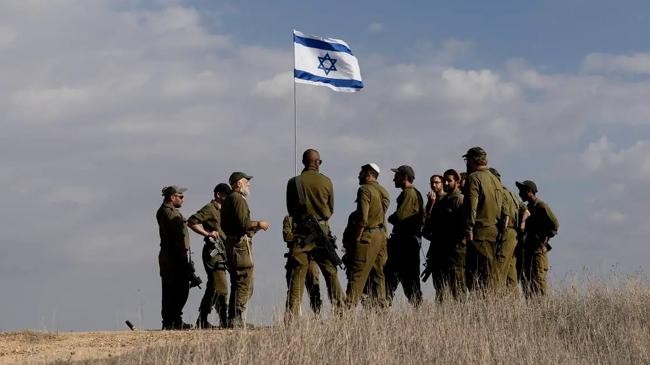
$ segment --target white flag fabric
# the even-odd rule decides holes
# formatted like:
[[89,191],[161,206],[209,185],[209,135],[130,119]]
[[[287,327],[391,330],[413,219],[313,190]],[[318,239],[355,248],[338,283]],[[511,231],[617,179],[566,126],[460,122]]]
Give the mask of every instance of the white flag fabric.
[[330,38],[325,38],[304,34],[298,31],[293,31],[295,64],[294,69],[294,82],[326,86],[336,91],[349,92],[355,92],[363,89],[363,84],[358,61],[347,44],[342,40]]

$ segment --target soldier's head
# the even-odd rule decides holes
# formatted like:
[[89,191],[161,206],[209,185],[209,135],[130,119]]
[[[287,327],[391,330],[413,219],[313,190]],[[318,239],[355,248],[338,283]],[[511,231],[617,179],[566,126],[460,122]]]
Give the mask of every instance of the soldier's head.
[[487,158],[487,154],[483,148],[477,146],[469,149],[466,154],[462,156],[465,160],[468,174],[469,173],[476,171],[482,167],[487,166],[488,161]]
[[451,169],[444,171],[443,177],[444,189],[446,193],[451,193],[459,189],[459,183],[460,177],[456,170],[452,169]]
[[214,198],[218,203],[222,203],[225,199],[232,191],[231,187],[227,184],[223,183],[218,183],[220,184],[216,185],[213,191],[214,193]]
[[254,177],[242,172],[234,172],[230,175],[229,180],[230,185],[233,191],[239,192],[246,197],[250,195],[250,180]]
[[302,162],[305,168],[307,169],[311,169],[318,170],[322,162],[318,151],[314,149],[308,149],[303,153],[302,158]]
[[537,185],[533,181],[529,180],[526,180],[522,182],[516,182],[516,185],[519,190],[519,195],[522,200],[528,202],[535,202],[536,198],[537,189]]
[[443,180],[441,175],[435,174],[430,177],[430,187],[433,192],[437,195],[441,195],[444,191]]
[[370,163],[362,166],[358,177],[360,186],[369,182],[376,181],[380,172],[380,169],[376,163]]
[[407,165],[402,165],[397,168],[391,168],[391,171],[394,172],[394,177],[393,181],[396,188],[404,188],[412,185],[415,177],[413,168]]
[[465,172],[460,172],[460,176],[459,187],[462,191],[464,189],[466,180],[467,178],[467,173]]
[[164,203],[171,203],[174,207],[179,208],[182,206],[184,197],[184,192],[188,189],[179,187],[175,185],[167,186],[162,189],[162,194],[164,198]]

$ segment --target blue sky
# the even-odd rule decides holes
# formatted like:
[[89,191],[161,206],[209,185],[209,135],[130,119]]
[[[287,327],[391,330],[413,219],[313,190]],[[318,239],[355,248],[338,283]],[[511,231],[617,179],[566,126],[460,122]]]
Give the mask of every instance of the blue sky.
[[[334,182],[336,197],[332,227],[339,235],[352,208],[359,166],[374,160],[384,171],[408,162],[415,168],[417,188],[426,192],[428,176],[450,168],[463,169],[462,154],[470,147],[481,144],[488,152],[490,164],[501,171],[505,184],[514,189],[514,180],[533,179],[561,222],[550,256],[554,283],[585,268],[594,273],[648,271],[650,225],[646,221],[646,203],[650,198],[650,106],[650,50],[647,44],[649,5],[641,1],[485,2],[319,2],[113,1],[49,0],[0,2],[0,167],[0,184],[5,190],[5,215],[0,223],[0,292],[15,294],[0,298],[0,331],[26,328],[63,330],[122,329],[126,317],[141,327],[159,328],[160,285],[156,260],[158,240],[154,217],[163,185],[176,184],[189,187],[182,212],[187,217],[208,201],[213,187],[238,169],[255,175],[250,202],[254,218],[268,219],[273,228],[255,237],[256,287],[250,310],[253,321],[270,323],[281,310],[285,294],[280,224],[285,213],[284,187],[293,170],[292,29],[344,39],[359,59],[366,89],[352,95],[298,84],[299,152],[311,146],[321,150],[324,171]],[[185,311],[187,321],[194,320],[201,293],[193,291]],[[398,194],[387,172],[379,177],[394,199]],[[192,245],[198,253],[202,240],[193,234]],[[426,286],[425,296],[432,297],[432,287]]]

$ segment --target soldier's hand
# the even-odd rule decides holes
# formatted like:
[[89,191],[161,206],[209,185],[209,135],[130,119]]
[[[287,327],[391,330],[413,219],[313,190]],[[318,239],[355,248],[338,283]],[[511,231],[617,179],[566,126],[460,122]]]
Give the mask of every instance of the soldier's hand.
[[465,237],[466,241],[466,243],[468,243],[472,241],[473,241],[473,233],[471,232],[467,232]]
[[270,226],[269,223],[263,220],[258,222],[258,229],[261,229],[265,231],[269,229]]
[[429,202],[429,203],[434,204],[436,200],[436,194],[434,192],[430,191],[427,194],[427,198]]
[[212,232],[208,232],[208,237],[211,237],[216,239],[220,236],[219,235],[218,231],[210,231]]

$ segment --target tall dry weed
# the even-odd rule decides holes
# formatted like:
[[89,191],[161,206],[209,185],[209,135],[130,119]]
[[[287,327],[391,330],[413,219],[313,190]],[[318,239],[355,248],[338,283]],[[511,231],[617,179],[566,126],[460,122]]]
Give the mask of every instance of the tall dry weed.
[[650,286],[648,281],[630,278],[614,285],[606,282],[592,282],[581,288],[568,284],[547,297],[528,301],[516,295],[492,294],[486,296],[474,294],[461,301],[448,301],[441,304],[426,301],[416,310],[405,304],[384,311],[355,310],[342,315],[319,319],[304,317],[289,326],[280,325],[263,329],[234,331],[189,331],[183,343],[171,343],[165,346],[148,348],[116,358],[100,361],[109,364],[211,364],[215,363],[238,364],[429,364],[433,363],[448,364],[557,364],[561,363],[580,364],[650,364]]

